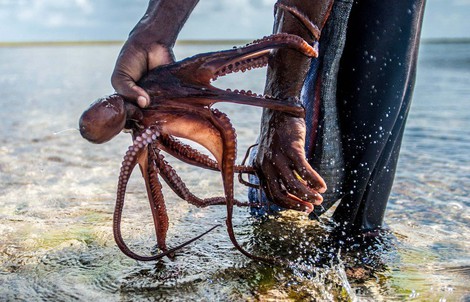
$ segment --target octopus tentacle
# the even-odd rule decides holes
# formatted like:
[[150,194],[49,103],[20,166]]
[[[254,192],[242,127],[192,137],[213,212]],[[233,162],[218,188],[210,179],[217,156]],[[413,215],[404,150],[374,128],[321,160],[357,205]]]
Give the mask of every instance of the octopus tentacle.
[[309,31],[313,37],[314,38],[318,41],[320,39],[321,31],[306,15],[300,12],[297,8],[283,4],[279,2],[275,4],[275,7],[282,9],[289,12],[301,22]]
[[234,172],[234,163],[236,156],[236,133],[228,117],[223,113],[216,109],[211,109],[212,113],[212,120],[221,133],[224,143],[224,148],[222,166],[222,176],[224,184],[224,190],[226,195],[227,205],[227,213],[226,224],[229,237],[233,245],[244,255],[254,260],[271,263],[280,263],[276,259],[257,256],[250,253],[243,248],[238,242],[234,233],[232,217],[233,215],[233,210],[234,192],[233,188]]
[[296,35],[280,32],[282,33],[277,33],[266,36],[261,39],[255,40],[251,43],[246,46],[258,46],[262,44],[270,44],[270,48],[282,47],[286,47],[294,49],[309,57],[318,57],[317,49],[315,49],[305,41],[302,37]]
[[[262,38],[249,43],[242,47],[237,47],[233,49],[197,55],[180,61],[180,65],[178,66],[179,72],[186,73],[186,71],[192,69],[196,66],[204,65],[210,68],[214,67],[219,64],[219,68],[216,67],[218,75],[223,75],[227,72],[239,71],[251,67],[255,64],[262,64],[269,55],[271,49],[276,48],[286,47],[294,49],[309,57],[318,57],[318,50],[311,46],[302,38],[296,35],[285,33],[277,33]],[[204,80],[202,72],[198,74],[200,80]]]
[[[240,183],[248,187],[255,188],[257,188],[256,189],[260,187],[259,185],[250,183],[249,181],[245,181],[243,178],[243,173],[239,171],[238,172],[238,179]],[[246,152],[241,164],[241,166],[244,166],[246,161],[248,158],[252,149],[253,148],[259,144],[257,143],[250,146],[249,147]],[[249,167],[252,168],[253,170],[253,167]],[[255,172],[254,174],[256,174]]]
[[[196,206],[197,207],[205,207],[213,205],[226,205],[226,197],[218,197],[208,198],[202,199],[198,197],[191,193],[179,176],[173,168],[169,163],[165,161],[163,155],[158,154],[158,160],[156,160],[157,165],[161,172],[161,176],[165,181],[179,197]],[[247,206],[250,204],[248,203],[235,200],[234,204],[238,206]]]
[[152,261],[157,260],[169,255],[200,238],[220,225],[216,225],[207,231],[173,248],[156,255],[150,256],[142,256],[135,253],[129,248],[122,238],[121,227],[122,212],[124,206],[125,194],[128,181],[133,170],[137,163],[137,157],[141,155],[143,150],[150,144],[156,141],[160,135],[159,131],[154,128],[148,128],[141,136],[137,136],[133,143],[129,148],[124,157],[119,177],[116,202],[113,218],[113,228],[114,238],[120,250],[127,256],[133,259],[141,261]]
[[158,166],[156,163],[158,155],[158,150],[153,149],[153,144],[148,145],[148,156],[147,175],[144,176],[149,197],[150,206],[154,223],[157,242],[157,246],[163,251],[167,251],[166,240],[166,236],[169,226],[169,220],[162,191],[162,186],[158,178],[158,174],[160,173]]
[[170,135],[162,135],[160,141],[161,146],[166,152],[179,159],[183,161],[192,165],[216,171],[220,171],[219,170],[217,162],[212,159],[208,156],[199,152],[199,151],[186,144],[183,143]]
[[[162,134],[159,141],[161,149],[182,161],[190,164],[195,166],[216,171],[220,171],[217,161],[213,160],[208,156],[193,148],[189,145],[183,143],[177,139],[170,135]],[[255,173],[255,169],[242,163],[241,165],[235,165],[234,168],[235,172],[240,173],[246,173],[253,174]]]

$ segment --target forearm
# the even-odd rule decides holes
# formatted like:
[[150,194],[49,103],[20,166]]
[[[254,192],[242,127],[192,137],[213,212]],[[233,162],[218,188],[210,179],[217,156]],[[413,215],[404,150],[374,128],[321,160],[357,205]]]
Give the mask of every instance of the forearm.
[[[291,116],[282,112],[264,109],[262,118],[258,150],[255,162],[263,188],[269,199],[283,207],[309,212],[313,210],[313,205],[319,205],[322,201],[321,193],[326,192],[326,183],[307,162],[304,148],[306,128],[304,119]],[[294,102],[298,100],[305,78],[310,67],[311,59],[295,51],[283,49],[274,52],[269,62],[265,93],[288,102]],[[274,27],[274,33],[284,32],[297,35],[312,44],[318,37],[329,14],[333,0],[319,0],[313,1],[287,0],[282,2],[286,6],[294,8],[314,24],[313,26],[306,26],[288,10],[282,9],[277,10]],[[283,194],[285,190],[297,198]],[[319,30],[311,31],[316,26]]]
[[[265,89],[265,93],[275,97],[293,101],[294,99],[299,97],[305,78],[310,66],[311,59],[291,49],[280,49],[275,52],[268,65],[267,80]],[[294,7],[301,12],[321,30],[329,15],[333,0],[304,1],[295,0],[281,2],[285,5]],[[283,32],[297,35],[312,44],[315,39],[310,31],[295,17],[289,12],[282,9],[277,9],[273,32],[278,33]]]
[[184,24],[199,0],[150,0],[147,10],[145,14],[130,33],[130,37],[140,40],[155,43],[159,43],[171,48],[173,47],[177,37]]

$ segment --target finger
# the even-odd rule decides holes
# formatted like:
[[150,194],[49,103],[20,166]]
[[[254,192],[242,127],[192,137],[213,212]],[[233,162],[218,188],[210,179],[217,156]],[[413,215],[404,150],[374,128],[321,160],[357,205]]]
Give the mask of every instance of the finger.
[[114,71],[111,78],[111,82],[117,93],[123,96],[128,100],[137,103],[140,107],[144,108],[148,106],[150,102],[150,98],[146,91],[142,88],[137,85],[132,77],[120,69],[118,66]]
[[312,203],[315,205],[320,205],[323,200],[322,196],[316,191],[308,187],[306,182],[297,178],[295,174],[289,166],[285,160],[276,160],[276,167],[279,171],[279,175],[282,180],[282,182],[288,192],[301,199]]
[[307,181],[308,186],[319,193],[323,193],[327,191],[327,186],[325,182],[321,176],[315,171],[304,157],[299,157],[295,158],[291,158],[295,170],[303,180]]
[[137,92],[139,96],[137,98],[137,103],[141,108],[145,108],[149,106],[150,102],[150,97],[146,91],[142,88],[136,85],[132,87],[133,90]]
[[262,185],[268,197],[277,205],[287,209],[291,209],[304,212],[309,213],[313,211],[313,206],[311,203],[304,201],[297,197],[293,195],[289,194],[284,194],[280,186],[280,182],[275,176],[274,169],[270,166],[266,165],[263,169],[264,179]]
[[132,47],[132,43],[129,45],[127,41],[121,50],[121,51],[117,59],[115,67],[111,78],[111,82],[117,93],[121,94],[128,100],[132,102],[137,103],[140,107],[144,107],[148,106],[150,99],[146,91],[137,85],[136,83],[143,75],[147,73],[147,58],[145,52],[136,48]]

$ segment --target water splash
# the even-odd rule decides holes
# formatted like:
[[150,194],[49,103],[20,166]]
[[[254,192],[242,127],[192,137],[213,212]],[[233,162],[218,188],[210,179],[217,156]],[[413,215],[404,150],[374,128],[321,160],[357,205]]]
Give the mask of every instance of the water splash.
[[61,130],[57,132],[54,132],[53,135],[58,135],[68,132],[72,132],[70,131],[74,132],[77,131],[77,132],[81,131],[77,128],[70,128],[62,130]]

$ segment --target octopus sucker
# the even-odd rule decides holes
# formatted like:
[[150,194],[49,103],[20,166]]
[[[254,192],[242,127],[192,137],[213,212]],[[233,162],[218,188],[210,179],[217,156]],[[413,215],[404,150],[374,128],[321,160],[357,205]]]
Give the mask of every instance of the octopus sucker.
[[[159,171],[158,166],[147,165],[150,177],[148,183],[150,194],[153,198],[150,199],[152,212],[157,234],[157,242],[158,246],[163,252],[156,255],[148,256],[139,255],[133,252],[127,245],[122,237],[121,228],[122,211],[123,211],[126,189],[131,173],[121,173],[118,182],[117,195],[113,219],[113,231],[115,240],[120,250],[127,256],[133,259],[141,261],[152,261],[160,259],[166,256],[171,256],[177,251],[208,233],[220,225],[216,225],[205,232],[171,249],[167,249],[165,241],[168,224],[168,220],[166,216],[166,211],[164,203],[161,185],[158,180],[157,175]],[[121,170],[133,170],[138,163],[134,157],[127,155],[131,152],[143,153],[148,146],[155,142],[158,138],[158,131],[153,131],[149,128],[144,131],[156,138],[149,141],[143,140],[143,135],[136,137],[135,142],[144,141],[144,143],[130,146],[124,158]],[[151,150],[149,158],[153,158],[156,154]]]

